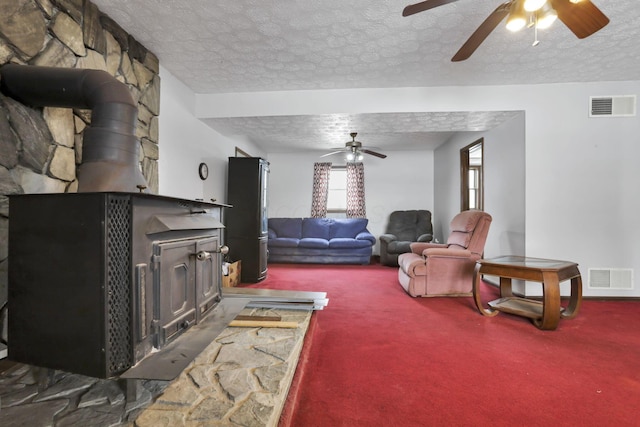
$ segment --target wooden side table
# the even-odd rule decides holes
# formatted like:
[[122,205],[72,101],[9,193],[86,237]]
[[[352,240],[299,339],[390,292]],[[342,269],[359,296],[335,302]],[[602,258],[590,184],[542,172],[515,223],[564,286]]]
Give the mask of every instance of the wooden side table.
[[[542,330],[556,330],[560,318],[569,319],[575,317],[579,310],[582,299],[582,283],[581,276],[576,263],[564,261],[516,256],[502,256],[496,258],[479,260],[476,264],[473,282],[473,296],[478,310],[485,316],[496,316],[500,311],[530,318],[536,327]],[[542,301],[533,300],[514,296],[512,292],[512,279],[541,282],[543,289],[543,297]],[[479,293],[479,285],[483,274],[496,276],[500,278],[500,298],[488,303],[489,308],[484,308]],[[559,283],[571,279],[571,293],[569,302],[566,308],[561,307]]]

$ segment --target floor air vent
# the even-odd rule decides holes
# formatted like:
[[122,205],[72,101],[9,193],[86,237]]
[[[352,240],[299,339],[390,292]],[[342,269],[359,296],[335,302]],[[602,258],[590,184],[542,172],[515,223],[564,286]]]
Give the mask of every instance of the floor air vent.
[[588,287],[595,289],[633,289],[633,269],[606,269],[594,268],[589,270]]
[[636,95],[628,95],[626,96],[608,96],[590,97],[590,117],[630,117],[636,115]]

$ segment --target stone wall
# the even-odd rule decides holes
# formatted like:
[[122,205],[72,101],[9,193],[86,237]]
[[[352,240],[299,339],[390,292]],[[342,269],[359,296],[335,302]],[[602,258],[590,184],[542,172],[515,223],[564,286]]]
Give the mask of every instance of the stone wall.
[[[128,86],[134,99],[138,101],[138,119],[136,133],[141,145],[140,166],[149,186],[148,192],[158,194],[158,126],[160,83],[158,58],[138,42],[88,0],[0,0],[0,66],[9,63],[70,68],[97,69],[106,71]],[[40,109],[30,108],[0,93],[0,307],[4,306],[7,299],[7,283],[9,204],[8,195],[26,193],[50,193],[75,192],[77,188],[76,167],[81,163],[83,131],[91,119],[91,111],[47,107]],[[0,321],[2,338],[6,338],[6,309]]]

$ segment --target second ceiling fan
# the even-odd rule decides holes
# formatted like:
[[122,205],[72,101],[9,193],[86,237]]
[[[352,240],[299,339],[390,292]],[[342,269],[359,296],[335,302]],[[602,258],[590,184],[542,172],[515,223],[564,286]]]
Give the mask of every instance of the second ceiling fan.
[[[609,18],[602,13],[590,0],[509,0],[498,6],[475,31],[452,58],[454,62],[467,60],[503,19],[508,16],[507,27],[514,31],[528,24],[538,26],[538,20],[544,17],[558,18],[579,38],[585,38],[600,30],[609,23]],[[404,8],[402,15],[408,16],[454,2],[459,0],[426,0]]]
[[345,147],[334,148],[332,152],[323,155],[320,157],[324,157],[332,155],[341,153],[345,153],[346,160],[350,162],[357,161],[361,161],[363,157],[362,154],[363,153],[369,154],[383,159],[387,157],[386,155],[372,150],[370,148],[363,146],[361,142],[355,140],[357,133],[353,132],[349,135],[352,137],[352,141],[345,142]]

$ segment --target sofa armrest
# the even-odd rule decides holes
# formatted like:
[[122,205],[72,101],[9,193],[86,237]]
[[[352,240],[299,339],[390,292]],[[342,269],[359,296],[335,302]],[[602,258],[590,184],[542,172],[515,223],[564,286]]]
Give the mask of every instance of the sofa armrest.
[[422,255],[423,253],[426,249],[435,248],[440,248],[444,249],[448,247],[448,245],[446,244],[435,243],[419,242],[415,242],[410,244],[411,250],[412,252],[417,254]]
[[355,239],[358,240],[366,240],[370,241],[373,246],[376,242],[376,238],[371,233],[367,231],[363,231],[356,235]]
[[389,243],[397,240],[397,236],[396,236],[392,234],[383,234],[379,236],[380,241],[383,241],[388,244]]
[[418,237],[417,242],[431,242],[433,239],[433,235],[430,233],[426,234],[423,234]]
[[268,239],[273,239],[277,238],[275,231],[269,228],[268,231]]
[[469,259],[472,255],[471,251],[464,249],[435,248],[429,248],[424,250],[422,254],[427,258],[432,257],[460,258]]

